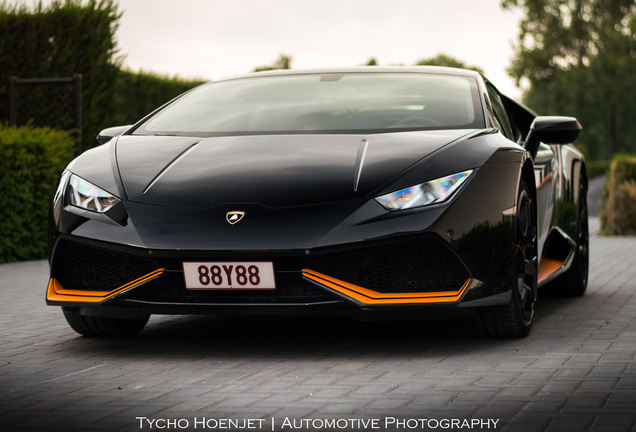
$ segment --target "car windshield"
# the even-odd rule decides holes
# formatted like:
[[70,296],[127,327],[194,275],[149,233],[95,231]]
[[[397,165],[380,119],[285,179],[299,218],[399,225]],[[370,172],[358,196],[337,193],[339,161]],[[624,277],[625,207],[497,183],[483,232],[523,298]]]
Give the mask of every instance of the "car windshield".
[[206,136],[241,134],[282,133],[374,133],[407,130],[482,128],[485,124],[480,105],[476,80],[471,77],[435,74],[411,73],[361,73],[347,74],[329,73],[252,77],[209,83],[192,91],[161,110],[136,129],[135,134],[160,134]]

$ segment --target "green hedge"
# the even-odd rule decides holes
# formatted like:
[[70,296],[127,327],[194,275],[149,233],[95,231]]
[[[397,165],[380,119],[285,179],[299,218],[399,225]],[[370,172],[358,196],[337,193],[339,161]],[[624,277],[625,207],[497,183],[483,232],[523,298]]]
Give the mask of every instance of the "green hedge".
[[602,232],[608,235],[636,235],[636,155],[618,155],[612,160],[609,177],[603,194],[604,201],[600,217]]
[[[117,51],[115,33],[120,15],[116,0],[67,0],[56,1],[45,7],[41,2],[29,7],[26,2],[16,2],[12,5],[0,1],[0,100],[4,102],[9,98],[8,90],[9,76],[23,78],[52,78],[71,77],[75,74],[82,74],[82,111],[83,123],[82,132],[84,149],[94,146],[96,134],[104,128],[103,119],[113,113],[112,90],[115,85],[121,59],[116,56]],[[0,121],[7,121],[9,117],[8,103],[0,103]],[[58,99],[41,101],[45,105],[52,105],[53,109],[62,110]],[[39,126],[63,126],[58,124],[47,125],[43,123]],[[24,107],[25,113],[30,111],[29,107]]]
[[609,161],[586,161],[586,170],[588,178],[592,178],[601,176],[609,174],[611,162]]
[[[9,101],[8,83],[10,75],[22,78],[48,78],[71,77],[75,74],[82,74],[82,144],[84,150],[96,146],[95,136],[104,128],[134,123],[160,106],[182,93],[203,82],[203,80],[185,80],[146,73],[135,73],[120,69],[124,58],[117,55],[115,33],[121,14],[118,3],[114,0],[74,0],[56,1],[47,6],[37,2],[32,8],[22,2],[12,5],[0,1],[0,101]],[[48,110],[62,111],[68,109],[67,116],[74,115],[67,104],[55,105],[63,100],[43,98],[38,105],[24,100],[20,116],[30,116],[35,120],[48,117]],[[0,103],[0,122],[9,122],[9,103]],[[26,96],[32,90],[22,89],[17,92]],[[54,124],[47,124],[41,119],[39,126],[61,126]]]
[[120,69],[117,76],[116,84],[114,88],[114,109],[112,115],[104,119],[109,124],[103,124],[103,128],[114,126],[125,125],[134,123],[161,106],[179,95],[204,82],[203,80],[184,80],[177,78],[172,78],[144,72],[136,73]]
[[69,133],[45,128],[17,127],[0,126],[0,263],[24,260],[43,259],[47,254],[47,222],[50,203],[61,172],[73,156],[75,145],[73,138]]

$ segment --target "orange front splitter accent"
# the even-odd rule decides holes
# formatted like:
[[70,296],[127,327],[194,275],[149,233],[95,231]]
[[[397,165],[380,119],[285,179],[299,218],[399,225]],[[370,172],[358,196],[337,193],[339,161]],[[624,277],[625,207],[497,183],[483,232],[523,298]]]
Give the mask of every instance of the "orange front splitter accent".
[[166,270],[162,268],[154,271],[131,282],[108,292],[100,291],[69,290],[64,288],[55,278],[51,278],[48,285],[46,297],[47,301],[60,302],[75,302],[98,303],[111,298],[127,291],[159,276]]
[[386,305],[411,304],[451,303],[459,301],[469,285],[471,278],[468,278],[464,284],[456,291],[430,292],[398,293],[382,293],[361,287],[329,276],[309,269],[302,269],[302,275],[307,278],[335,291],[359,303],[366,305]]
[[538,280],[539,283],[555,272],[563,267],[564,263],[563,261],[546,258],[542,258],[539,263]]

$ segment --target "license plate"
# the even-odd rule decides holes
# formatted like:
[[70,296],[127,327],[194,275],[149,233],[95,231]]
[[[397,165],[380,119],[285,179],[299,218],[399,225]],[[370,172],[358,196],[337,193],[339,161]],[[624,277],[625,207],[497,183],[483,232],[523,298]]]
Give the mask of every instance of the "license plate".
[[186,289],[197,290],[274,290],[276,287],[274,275],[273,262],[183,262],[183,269]]

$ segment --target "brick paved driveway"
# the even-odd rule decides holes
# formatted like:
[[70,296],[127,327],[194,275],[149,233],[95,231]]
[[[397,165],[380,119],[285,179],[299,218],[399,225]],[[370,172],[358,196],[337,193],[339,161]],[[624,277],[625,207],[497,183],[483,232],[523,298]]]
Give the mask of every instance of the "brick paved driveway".
[[520,340],[474,338],[458,323],[355,323],[340,319],[216,319],[204,317],[154,317],[138,338],[102,340],[79,337],[67,326],[59,309],[43,305],[48,268],[45,261],[0,265],[0,431],[263,430],[294,430],[411,430],[467,430],[468,425],[483,429],[513,431],[635,431],[636,427],[636,267],[634,260],[636,239],[592,237],[591,242],[591,276],[587,295],[574,299],[541,296],[538,306],[536,323],[530,336]]

